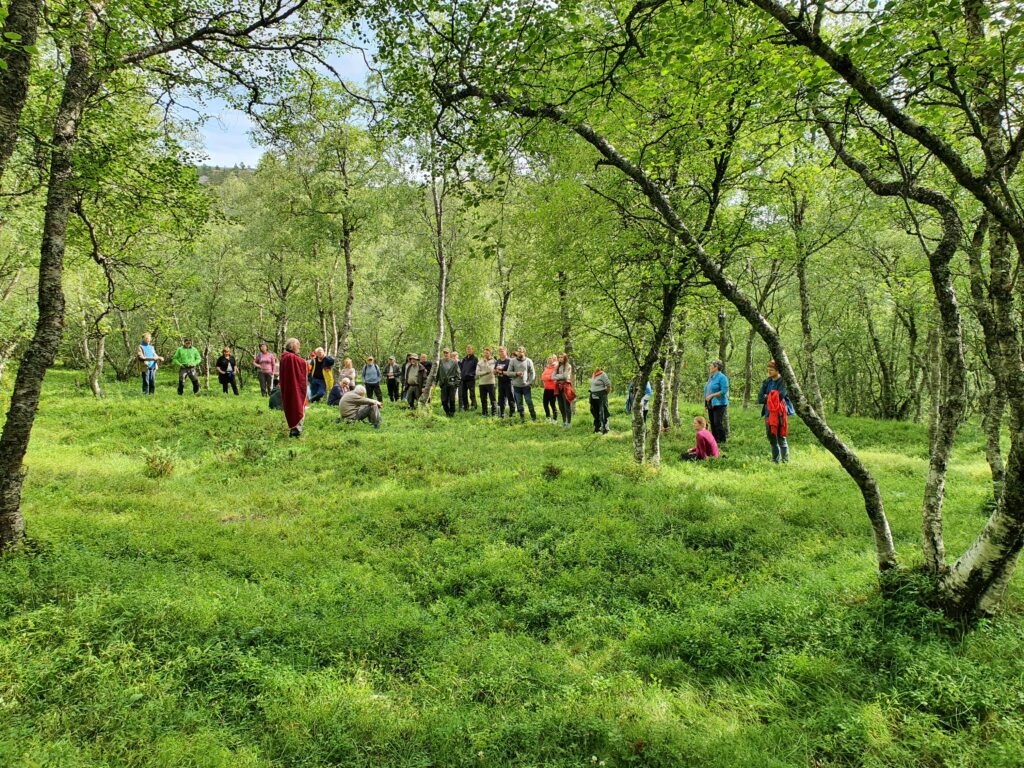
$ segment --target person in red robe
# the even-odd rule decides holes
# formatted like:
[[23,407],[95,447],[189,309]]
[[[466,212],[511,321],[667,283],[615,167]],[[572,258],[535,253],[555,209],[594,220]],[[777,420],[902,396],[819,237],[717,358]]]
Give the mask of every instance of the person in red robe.
[[282,401],[290,436],[297,437],[301,434],[305,410],[307,403],[307,384],[308,364],[300,355],[300,341],[292,337],[285,343],[285,350],[280,359],[280,388]]

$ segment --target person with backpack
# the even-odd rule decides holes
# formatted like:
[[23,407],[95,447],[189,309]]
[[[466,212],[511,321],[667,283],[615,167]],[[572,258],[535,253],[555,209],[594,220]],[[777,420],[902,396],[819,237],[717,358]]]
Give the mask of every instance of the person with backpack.
[[704,389],[705,406],[708,412],[711,431],[719,446],[727,441],[726,422],[726,415],[729,402],[728,396],[729,388],[729,381],[723,371],[724,365],[720,359],[711,362],[709,376]]
[[383,400],[380,384],[381,380],[381,371],[374,361],[374,357],[369,356],[361,372],[362,382],[366,389],[367,397],[381,401]]
[[569,361],[566,353],[561,353],[558,357],[558,363],[556,369],[551,378],[556,387],[558,409],[561,415],[562,426],[565,430],[571,427],[572,419],[572,404],[576,397],[572,381],[573,368]]
[[768,362],[768,377],[763,383],[759,392],[757,402],[762,405],[762,415],[765,419],[766,435],[770,445],[773,463],[787,463],[789,459],[788,430],[788,416],[796,413],[789,399],[785,383],[774,360]]
[[532,421],[536,421],[536,414],[532,398],[531,388],[536,378],[536,373],[533,361],[527,357],[525,347],[519,346],[504,375],[510,379],[516,407],[519,412],[521,422],[525,423],[525,415],[524,404],[529,410]]
[[144,395],[155,395],[155,375],[159,362],[163,362],[164,358],[158,355],[152,344],[151,334],[147,332],[142,335],[141,343],[137,346],[136,355],[142,367],[142,390]]

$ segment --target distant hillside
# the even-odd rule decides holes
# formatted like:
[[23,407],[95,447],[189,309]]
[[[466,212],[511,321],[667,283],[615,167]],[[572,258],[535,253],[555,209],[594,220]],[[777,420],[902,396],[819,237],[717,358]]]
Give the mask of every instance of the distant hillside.
[[255,169],[242,165],[237,165],[233,167],[225,167],[202,164],[196,166],[200,176],[200,183],[215,186],[222,184],[228,179],[236,176],[251,175]]

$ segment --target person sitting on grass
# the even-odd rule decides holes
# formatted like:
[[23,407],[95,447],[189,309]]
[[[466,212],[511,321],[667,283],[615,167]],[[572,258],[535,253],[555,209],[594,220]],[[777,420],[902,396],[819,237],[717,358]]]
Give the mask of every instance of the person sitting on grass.
[[708,429],[708,422],[702,415],[694,418],[693,424],[696,434],[696,446],[681,456],[683,461],[698,461],[710,458],[716,458],[720,456],[719,448],[714,436]]
[[358,385],[342,397],[339,406],[339,417],[335,422],[340,423],[344,421],[352,423],[367,419],[372,425],[374,429],[379,429],[381,421],[380,414],[380,409],[384,404],[380,401],[366,397],[366,386]]

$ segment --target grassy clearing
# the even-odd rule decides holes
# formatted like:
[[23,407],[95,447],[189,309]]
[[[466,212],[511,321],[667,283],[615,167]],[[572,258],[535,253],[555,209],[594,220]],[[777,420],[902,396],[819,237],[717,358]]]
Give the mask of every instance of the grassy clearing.
[[[793,428],[793,464],[772,466],[757,415],[736,410],[727,458],[711,466],[680,465],[673,458],[693,440],[689,428],[667,438],[668,466],[655,475],[630,463],[626,418],[616,402],[612,436],[593,436],[583,412],[571,434],[545,424],[504,426],[464,414],[453,421],[386,409],[384,429],[336,426],[333,409],[313,408],[302,440],[288,440],[280,414],[267,412],[259,396],[177,398],[165,374],[155,401],[144,401],[132,385],[111,385],[112,397],[96,403],[63,371],[50,377],[29,456],[25,499],[31,544],[0,563],[0,765],[161,766],[607,766],[1019,766],[1024,758],[1024,635],[1018,578],[1006,615],[960,640],[942,631],[943,622],[911,601],[878,599],[870,538],[855,488],[800,427]],[[922,426],[835,419],[880,477],[903,561],[915,560],[926,443]],[[980,435],[966,429],[950,474],[948,547],[956,552],[979,530],[988,488]]]

